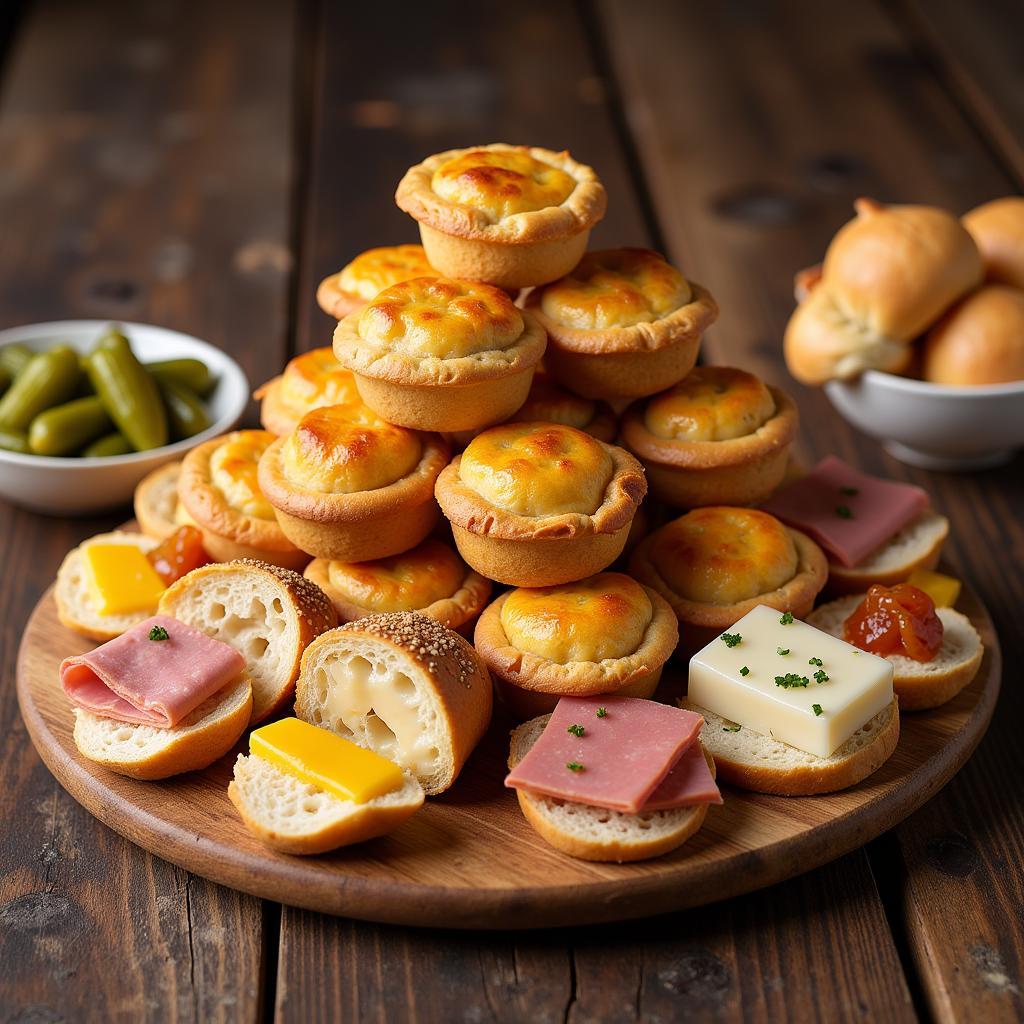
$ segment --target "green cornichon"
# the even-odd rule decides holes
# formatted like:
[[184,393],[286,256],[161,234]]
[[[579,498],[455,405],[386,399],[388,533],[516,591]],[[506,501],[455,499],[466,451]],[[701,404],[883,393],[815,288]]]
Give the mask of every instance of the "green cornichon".
[[8,451],[26,454],[30,453],[27,437],[23,432],[0,428],[0,449]]
[[119,332],[112,330],[102,338],[86,361],[88,375],[96,392],[117,428],[135,449],[141,451],[163,446],[168,440],[168,424],[163,402],[157,384],[136,358],[126,338]]
[[210,426],[211,420],[199,398],[189,388],[170,378],[157,379],[164,399],[173,436],[177,440],[194,436]]
[[0,363],[0,396],[4,393],[11,384],[13,375]]
[[61,404],[75,396],[80,376],[77,352],[68,346],[61,345],[32,357],[0,400],[0,427],[20,432],[26,431],[34,418],[40,413],[53,406]]
[[99,438],[83,449],[81,453],[81,457],[105,457],[128,454],[134,450],[125,437],[119,432],[114,431]]
[[74,453],[98,437],[110,431],[112,426],[111,420],[101,400],[96,396],[87,396],[46,410],[34,418],[29,429],[29,446],[34,454],[49,456],[59,456]]
[[0,364],[8,373],[13,380],[25,367],[32,358],[35,353],[26,346],[19,343],[11,343],[0,348]]
[[200,397],[207,397],[216,383],[216,379],[204,362],[193,358],[181,358],[145,363],[145,368],[160,381],[175,381],[183,385]]

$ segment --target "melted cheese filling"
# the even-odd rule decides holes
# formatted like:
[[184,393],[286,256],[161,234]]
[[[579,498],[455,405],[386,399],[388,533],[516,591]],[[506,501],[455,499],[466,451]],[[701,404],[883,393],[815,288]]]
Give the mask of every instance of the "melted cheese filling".
[[415,278],[438,276],[428,262],[422,246],[413,244],[373,248],[362,253],[342,269],[338,276],[339,289],[368,301],[373,299],[379,292],[395,284]]
[[263,520],[275,520],[273,508],[260,490],[257,475],[258,463],[264,452],[275,439],[269,432],[256,430],[236,431],[213,451],[210,460],[210,477],[212,485],[219,491],[228,505],[236,511],[248,516]]

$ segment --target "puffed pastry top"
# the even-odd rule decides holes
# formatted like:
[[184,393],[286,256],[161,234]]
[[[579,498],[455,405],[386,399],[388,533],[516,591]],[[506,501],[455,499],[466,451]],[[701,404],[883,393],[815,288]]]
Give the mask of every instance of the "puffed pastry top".
[[371,248],[357,256],[341,270],[337,276],[338,287],[345,292],[368,301],[373,299],[379,292],[393,285],[413,278],[437,276],[428,262],[423,247],[418,244],[403,244],[401,245]]
[[222,496],[226,504],[236,511],[253,518],[273,521],[275,517],[273,508],[264,495],[258,484],[257,471],[261,456],[276,438],[271,432],[260,430],[240,430],[228,434],[212,452],[209,459],[210,483]]

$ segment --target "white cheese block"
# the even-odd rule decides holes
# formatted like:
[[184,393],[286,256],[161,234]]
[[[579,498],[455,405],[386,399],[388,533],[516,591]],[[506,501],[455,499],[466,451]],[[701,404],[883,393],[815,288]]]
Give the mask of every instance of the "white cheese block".
[[[827,757],[850,738],[854,732],[891,703],[893,696],[893,667],[890,661],[866,652],[801,621],[783,624],[780,611],[760,604],[733,625],[727,633],[743,638],[731,647],[719,636],[690,659],[688,700],[742,726],[818,756]],[[808,680],[808,685],[780,686],[775,680],[789,675]],[[815,681],[816,671],[828,676],[827,682]],[[809,662],[812,658],[821,660],[821,666]]]

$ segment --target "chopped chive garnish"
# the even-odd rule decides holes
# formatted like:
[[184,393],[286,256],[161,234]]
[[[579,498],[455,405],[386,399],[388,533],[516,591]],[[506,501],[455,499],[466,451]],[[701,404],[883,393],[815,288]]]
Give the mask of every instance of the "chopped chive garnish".
[[820,667],[823,665],[823,661],[819,658],[815,657],[809,658],[808,664]]
[[169,635],[166,629],[161,626],[157,625],[152,627],[149,633],[149,639],[153,641],[164,641],[169,639]]
[[812,705],[812,709],[816,717],[823,715],[823,710],[820,704],[816,703]]
[[744,677],[748,675],[750,670],[747,666],[743,666],[740,670],[740,675]]
[[602,718],[607,716],[607,711],[605,707],[599,707],[596,712],[596,717]]
[[825,673],[823,669],[818,669],[814,674],[813,678],[814,678],[816,682],[820,684],[829,681],[830,677]]
[[838,505],[835,511],[838,516],[845,519],[853,519],[854,515],[851,509],[846,505]]
[[850,486],[843,486],[839,488],[839,489],[842,494],[850,496],[854,496],[859,494],[859,488]]
[[810,680],[805,676],[800,676],[794,673],[788,673],[783,676],[774,676],[775,685],[785,688],[806,687],[810,685]]
[[740,644],[742,640],[742,636],[737,633],[722,633],[721,638],[730,649]]
[[730,726],[724,726],[722,731],[733,733],[740,731],[741,727],[740,725],[732,725]]
[[782,614],[779,621],[781,625],[786,625],[791,624],[794,620],[792,613],[787,611]]
[[790,654],[790,649],[778,647],[777,650],[777,654],[781,656],[785,656]]
[[577,773],[583,771],[584,767],[582,763],[574,761],[566,763],[566,768],[573,772]]
[[582,737],[585,732],[584,726],[577,724],[571,724],[567,729],[568,732],[578,737]]

